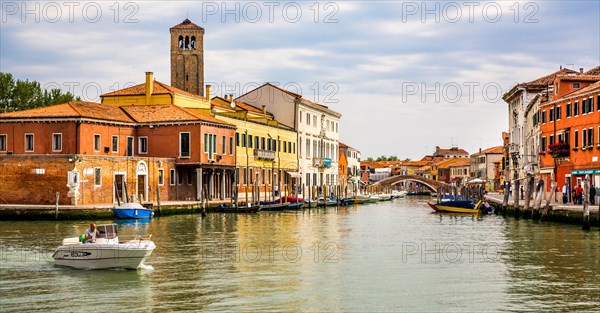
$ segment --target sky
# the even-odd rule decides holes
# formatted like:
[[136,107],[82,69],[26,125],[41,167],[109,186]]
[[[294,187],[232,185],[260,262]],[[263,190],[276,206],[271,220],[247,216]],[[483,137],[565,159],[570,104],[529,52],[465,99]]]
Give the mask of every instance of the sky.
[[418,159],[440,147],[460,146],[470,153],[501,144],[501,132],[508,130],[507,107],[501,96],[517,83],[530,81],[558,70],[562,67],[587,70],[600,64],[600,1],[270,1],[63,1],[2,1],[0,9],[0,71],[10,73],[19,79],[37,80],[48,88],[61,88],[89,101],[99,101],[98,95],[144,82],[144,72],[152,71],[156,80],[170,84],[170,43],[169,28],[188,18],[206,30],[204,41],[205,82],[212,84],[212,95],[234,94],[238,96],[266,82],[271,82],[342,113],[339,140],[360,150],[363,158],[394,155],[400,158]]

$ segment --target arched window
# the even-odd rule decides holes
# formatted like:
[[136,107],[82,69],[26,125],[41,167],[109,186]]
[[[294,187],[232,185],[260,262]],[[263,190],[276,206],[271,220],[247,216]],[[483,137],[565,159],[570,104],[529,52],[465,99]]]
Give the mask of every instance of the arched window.
[[195,50],[196,46],[196,40],[195,36],[192,36],[191,39],[191,49],[194,50]]
[[189,45],[190,41],[189,36],[186,36],[185,39],[185,49],[189,49]]
[[178,39],[178,45],[179,49],[183,49],[184,45],[184,43],[183,36],[180,35]]

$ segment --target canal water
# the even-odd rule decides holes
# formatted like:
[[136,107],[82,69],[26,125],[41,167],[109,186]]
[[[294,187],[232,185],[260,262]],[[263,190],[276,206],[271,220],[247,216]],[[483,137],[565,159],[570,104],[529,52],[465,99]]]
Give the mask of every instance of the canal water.
[[63,238],[84,233],[87,223],[72,221],[50,222],[0,222],[0,311],[92,311],[115,312],[203,310],[208,311],[354,311],[362,312],[411,311],[600,311],[600,235],[596,228],[586,233],[576,226],[518,220],[491,215],[481,217],[433,214],[424,199],[398,199],[393,201],[334,209],[317,209],[294,212],[264,212],[252,215],[210,214],[206,217],[188,215],[157,218],[149,222],[119,223],[120,235],[152,234],[157,248],[142,268],[137,270],[76,270],[55,266],[51,258],[53,250]]

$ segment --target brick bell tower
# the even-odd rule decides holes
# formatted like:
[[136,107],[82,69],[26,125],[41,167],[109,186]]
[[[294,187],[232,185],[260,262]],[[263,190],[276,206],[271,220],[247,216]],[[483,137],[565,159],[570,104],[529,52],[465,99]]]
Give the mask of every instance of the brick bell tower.
[[203,50],[203,38],[205,31],[203,28],[193,23],[187,17],[182,23],[170,28],[171,40],[171,85],[175,87],[197,95],[204,96],[204,73]]

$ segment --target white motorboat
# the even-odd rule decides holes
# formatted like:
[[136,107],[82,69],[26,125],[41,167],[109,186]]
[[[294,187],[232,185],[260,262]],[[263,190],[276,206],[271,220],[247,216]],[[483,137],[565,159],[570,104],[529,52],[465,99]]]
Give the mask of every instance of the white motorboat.
[[65,238],[60,246],[54,252],[53,257],[57,265],[71,267],[81,269],[98,269],[119,268],[136,269],[149,257],[156,246],[149,236],[145,238],[140,237],[135,239],[123,242],[119,242],[116,224],[104,224],[96,226],[99,232],[94,242],[81,243],[80,237]]

